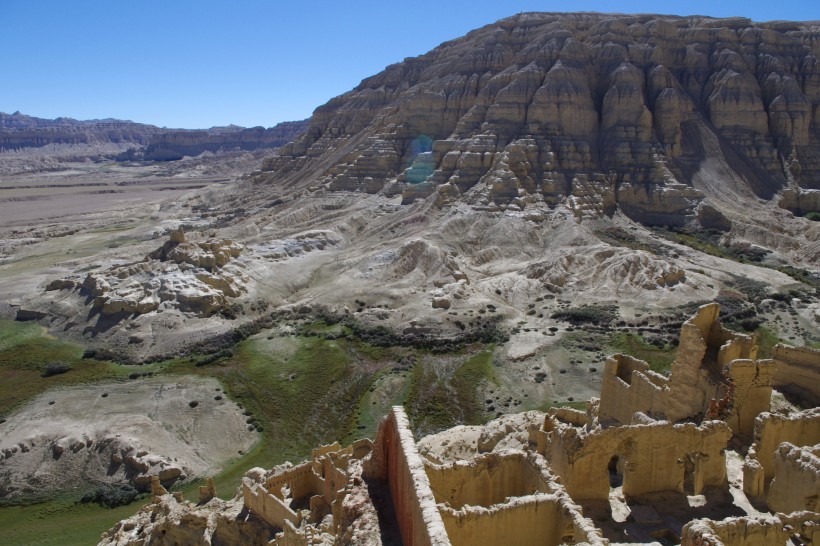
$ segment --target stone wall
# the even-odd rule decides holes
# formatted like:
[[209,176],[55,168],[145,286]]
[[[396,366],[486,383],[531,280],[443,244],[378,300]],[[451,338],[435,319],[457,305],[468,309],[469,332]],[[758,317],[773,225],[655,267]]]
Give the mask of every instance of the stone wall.
[[573,543],[572,526],[567,529],[562,505],[556,495],[535,495],[527,497],[519,497],[491,509],[467,506],[459,510],[447,507],[441,509],[442,518],[453,546],[466,546],[480,544],[503,544],[507,546],[524,546],[534,544],[546,546],[555,546]]
[[478,544],[504,544],[508,546],[539,544],[546,546],[556,546],[560,544],[606,544],[592,521],[583,517],[580,507],[574,503],[550,471],[544,458],[536,454],[513,450],[500,453],[490,453],[479,455],[467,461],[457,461],[446,465],[426,464],[428,476],[450,541],[456,546]]
[[244,505],[255,514],[261,518],[274,528],[283,528],[283,521],[297,521],[299,516],[287,506],[279,499],[272,495],[260,484],[251,484],[243,483],[242,489]]
[[724,367],[734,359],[756,359],[757,347],[751,337],[726,330],[717,320],[720,308],[717,303],[711,303],[700,307],[695,315],[683,324],[676,358],[672,365],[670,377],[670,393],[666,404],[665,417],[673,422],[707,413],[712,399],[720,399],[726,394],[720,390]]
[[803,347],[793,347],[781,344],[777,344],[774,348],[772,357],[776,365],[776,369],[773,379],[773,386],[783,392],[797,394],[807,406],[815,406],[820,405],[820,350]]
[[725,411],[725,420],[735,435],[748,443],[753,439],[755,419],[760,414],[770,410],[772,390],[771,384],[775,369],[772,361],[768,360],[755,361],[743,359],[738,359],[729,363],[725,371],[731,387],[727,397],[727,408],[716,407],[716,411]]
[[436,502],[446,504],[457,510],[466,505],[487,507],[503,503],[510,497],[520,497],[537,493],[545,493],[550,491],[549,478],[522,452],[511,451],[503,454],[491,453],[479,455],[468,461],[459,461],[446,465],[426,464],[426,470]]

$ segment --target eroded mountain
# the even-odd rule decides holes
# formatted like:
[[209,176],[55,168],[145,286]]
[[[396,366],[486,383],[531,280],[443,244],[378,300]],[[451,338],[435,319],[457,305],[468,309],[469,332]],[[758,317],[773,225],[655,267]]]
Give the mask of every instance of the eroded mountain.
[[[352,317],[364,324],[384,326],[404,336],[456,337],[499,322],[518,336],[507,350],[512,361],[525,361],[553,342],[546,332],[557,313],[586,304],[617,305],[623,317],[729,296],[752,315],[765,297],[802,289],[800,335],[817,330],[818,304],[813,300],[820,254],[820,224],[812,220],[820,209],[820,148],[817,112],[820,101],[820,24],[645,15],[527,13],[504,19],[388,68],[316,110],[303,134],[264,161],[261,169],[227,187],[197,192],[133,228],[129,250],[106,250],[92,263],[68,262],[30,280],[38,296],[15,299],[12,306],[88,343],[115,344],[138,359],[233,330],[247,320],[296,310],[304,316]],[[160,291],[168,264],[150,257],[176,227],[183,227],[189,244],[203,246],[214,240],[230,240],[239,253],[226,270],[181,263],[174,275],[185,281]],[[222,293],[205,312],[179,303],[210,296],[216,276],[243,288]],[[93,281],[104,288],[91,299],[84,286]]]

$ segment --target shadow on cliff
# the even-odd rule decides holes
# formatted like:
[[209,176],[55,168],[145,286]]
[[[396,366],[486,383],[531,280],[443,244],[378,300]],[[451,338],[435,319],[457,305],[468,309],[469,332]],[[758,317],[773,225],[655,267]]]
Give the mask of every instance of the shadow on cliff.
[[[681,181],[693,186],[698,177],[703,184],[731,184],[730,179],[735,179],[735,183],[742,182],[755,196],[769,201],[785,184],[785,176],[769,173],[757,164],[742,156],[729,141],[724,138],[711,123],[702,118],[697,120],[682,123],[682,156],[675,161],[675,166],[683,177]],[[723,164],[717,166],[716,172],[702,173],[703,164],[708,158]]]

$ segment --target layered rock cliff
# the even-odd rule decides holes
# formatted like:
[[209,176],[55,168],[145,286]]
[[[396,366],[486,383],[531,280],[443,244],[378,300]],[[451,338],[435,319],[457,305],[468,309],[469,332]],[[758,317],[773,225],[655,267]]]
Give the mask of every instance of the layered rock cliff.
[[71,145],[82,144],[105,144],[109,143],[131,145],[147,145],[154,136],[164,132],[160,127],[127,121],[111,119],[81,121],[69,118],[46,119],[29,116],[16,112],[10,115],[0,112],[0,151],[11,151],[26,148],[37,148],[51,144],[67,144]]
[[307,178],[331,190],[401,195],[405,204],[434,194],[439,207],[459,200],[488,209],[524,208],[528,202],[567,203],[579,217],[610,215],[617,209],[641,223],[679,225],[699,219],[707,227],[726,227],[726,222],[711,206],[741,198],[769,200],[787,186],[796,192],[820,188],[820,129],[817,112],[820,101],[820,23],[756,23],[744,18],[718,19],[676,16],[526,13],[498,21],[438,47],[426,54],[393,65],[316,110],[304,135],[267,163],[270,182],[285,186]]
[[201,130],[169,129],[128,121],[109,119],[84,121],[67,118],[46,119],[29,116],[16,112],[10,115],[0,112],[0,152],[6,152],[40,148],[50,145],[64,145],[84,147],[111,155],[112,150],[122,151],[117,160],[151,160],[164,161],[181,159],[185,156],[196,156],[205,152],[253,151],[263,149],[275,149],[299,136],[306,129],[307,121],[284,122],[270,128],[259,127],[245,128],[232,125]]
[[267,129],[263,127],[244,128],[233,126],[225,128],[213,128],[206,130],[174,130],[161,133],[151,140],[146,147],[129,150],[125,156],[128,160],[134,158],[163,161],[181,159],[185,156],[196,156],[204,152],[249,151],[278,148],[299,136],[307,126],[307,120],[284,122]]

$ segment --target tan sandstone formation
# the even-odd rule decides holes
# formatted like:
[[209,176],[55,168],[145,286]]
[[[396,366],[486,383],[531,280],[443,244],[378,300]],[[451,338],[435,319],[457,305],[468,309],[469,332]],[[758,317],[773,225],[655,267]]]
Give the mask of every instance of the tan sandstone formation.
[[209,239],[196,243],[188,242],[181,228],[170,232],[169,240],[161,247],[148,255],[142,261],[114,266],[101,273],[88,273],[82,281],[73,278],[55,280],[46,287],[46,291],[65,290],[75,290],[90,303],[92,311],[103,316],[141,315],[163,308],[174,308],[206,317],[227,306],[230,298],[236,298],[246,291],[247,278],[241,268],[233,267],[229,263],[241,254],[242,246],[230,240]]

